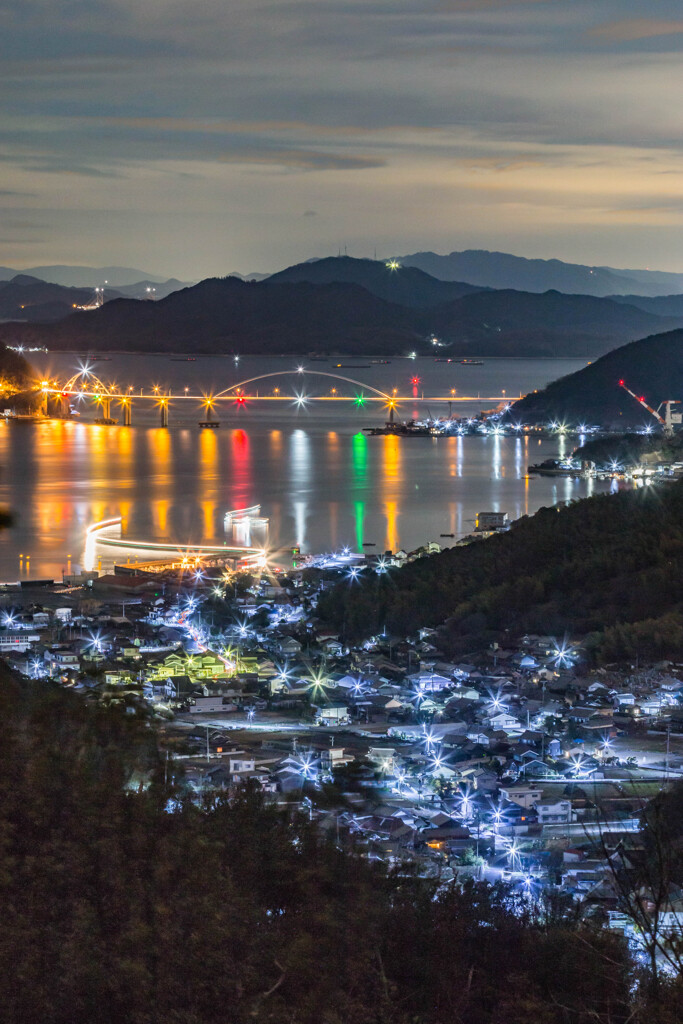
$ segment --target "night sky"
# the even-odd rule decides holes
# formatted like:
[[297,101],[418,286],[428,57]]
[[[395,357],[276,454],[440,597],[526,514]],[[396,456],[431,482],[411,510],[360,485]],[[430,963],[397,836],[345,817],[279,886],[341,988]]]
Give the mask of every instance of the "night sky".
[[273,270],[308,257],[335,254],[346,246],[351,256],[385,256],[428,249],[486,248],[587,263],[683,271],[681,242],[683,153],[681,101],[683,16],[680,0],[273,0],[0,0],[0,164],[0,264],[22,267],[43,263],[122,264],[188,279],[223,273]]

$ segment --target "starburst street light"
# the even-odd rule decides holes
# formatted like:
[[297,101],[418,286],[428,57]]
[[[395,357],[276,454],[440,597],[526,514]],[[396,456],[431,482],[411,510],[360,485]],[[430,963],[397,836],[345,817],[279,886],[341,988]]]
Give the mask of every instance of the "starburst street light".
[[402,267],[399,261],[395,259],[391,259],[385,263],[386,268],[392,271],[396,271]]
[[309,752],[300,756],[295,763],[296,763],[298,773],[304,780],[313,780],[316,778],[317,774],[313,764],[313,755]]
[[552,653],[552,660],[557,668],[569,667],[574,664],[576,657],[574,648],[565,640],[560,644],[556,642],[555,647]]
[[431,749],[436,743],[436,736],[431,729],[427,730],[425,726],[423,726],[423,730],[424,734],[422,740],[426,747],[427,751],[431,753]]
[[311,672],[311,677],[307,685],[313,696],[320,692],[324,693],[328,685],[327,679],[323,668]]
[[299,410],[305,406],[309,400],[308,396],[304,393],[296,393],[295,398],[295,404]]
[[489,689],[489,699],[488,710],[491,712],[499,712],[506,709],[506,705],[501,695],[500,689],[494,696],[493,692]]
[[283,666],[276,666],[277,672],[276,679],[280,682],[287,683],[291,676],[291,671],[287,663]]

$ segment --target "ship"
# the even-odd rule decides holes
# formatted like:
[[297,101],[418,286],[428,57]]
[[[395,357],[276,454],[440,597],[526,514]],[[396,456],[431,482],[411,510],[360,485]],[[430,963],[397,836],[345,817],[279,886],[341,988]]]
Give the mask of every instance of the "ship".
[[569,465],[564,464],[552,459],[549,459],[539,464],[528,466],[528,473],[531,474],[546,476],[575,476],[578,472],[577,468]]
[[479,360],[468,358],[464,358],[460,360],[460,365],[484,365],[484,360]]
[[431,428],[425,424],[413,420],[402,423],[397,423],[392,421],[386,422],[383,427],[370,427],[364,428],[364,432],[371,436],[379,436],[386,435],[406,437],[428,437],[433,436]]

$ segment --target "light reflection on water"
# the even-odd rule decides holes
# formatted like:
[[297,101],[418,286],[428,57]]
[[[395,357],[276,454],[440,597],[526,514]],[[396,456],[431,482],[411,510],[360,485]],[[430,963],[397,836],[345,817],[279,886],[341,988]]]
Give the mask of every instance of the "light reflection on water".
[[541,445],[514,437],[414,438],[368,437],[340,426],[334,431],[311,424],[305,429],[292,422],[275,431],[258,427],[214,432],[150,428],[105,428],[76,423],[48,422],[40,425],[0,423],[0,501],[14,509],[18,522],[0,538],[0,579],[12,579],[20,576],[19,552],[24,575],[28,575],[25,556],[30,553],[30,576],[59,575],[69,553],[74,564],[81,560],[84,527],[97,520],[122,515],[124,535],[155,540],[171,539],[182,544],[230,540],[249,543],[245,535],[225,537],[222,519],[227,509],[260,503],[270,521],[269,544],[274,549],[324,550],[349,544],[358,550],[371,541],[375,550],[411,549],[444,533],[471,533],[478,510],[507,511],[513,519],[545,506],[609,488],[610,484],[566,478],[528,478],[526,464],[557,454],[556,441],[547,438]]
[[[381,409],[314,408],[301,413],[283,406],[222,412],[220,430],[198,430],[196,411],[171,416],[170,430],[160,429],[152,412],[147,421],[135,411],[133,428],[106,427],[82,422],[0,423],[0,503],[14,509],[16,526],[0,535],[0,580],[59,576],[63,568],[81,563],[85,528],[93,521],[121,515],[124,535],[158,541],[168,539],[184,544],[238,540],[223,533],[223,515],[227,510],[261,503],[263,515],[270,518],[269,547],[284,553],[295,544],[311,552],[349,545],[369,551],[412,549],[430,540],[453,543],[439,534],[469,534],[480,510],[506,511],[515,519],[540,507],[609,489],[609,483],[526,476],[527,464],[558,456],[558,438],[480,437],[418,438],[366,437],[359,428],[383,420]],[[372,382],[388,389],[391,379],[379,380],[379,371]],[[548,380],[561,374],[550,366],[544,370]],[[385,375],[399,371],[387,366]]]

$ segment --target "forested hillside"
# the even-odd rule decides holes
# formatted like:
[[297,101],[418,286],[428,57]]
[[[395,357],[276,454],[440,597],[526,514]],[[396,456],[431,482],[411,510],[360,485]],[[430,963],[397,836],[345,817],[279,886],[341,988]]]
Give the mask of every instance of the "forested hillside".
[[413,632],[420,625],[435,626],[445,622],[440,644],[455,652],[468,652],[501,637],[507,628],[517,635],[529,632],[559,635],[592,633],[591,648],[596,659],[609,661],[683,656],[683,482],[587,499],[565,508],[542,508],[535,516],[517,521],[508,533],[420,560],[385,575],[366,575],[361,582],[345,582],[322,596],[319,614],[354,639],[384,630],[401,634]]
[[320,839],[314,823],[247,792],[232,801],[219,797],[202,804],[182,798],[182,788],[165,785],[153,729],[142,713],[94,706],[78,695],[41,684],[19,684],[0,676],[3,741],[0,745],[0,1018],[8,1024],[343,1024],[528,1024],[671,1024],[680,994],[677,983],[652,992],[634,987],[633,966],[624,942],[612,934],[578,922],[575,914],[558,903],[533,907],[524,896],[484,884],[436,889],[436,884],[395,874]]
[[662,401],[683,399],[683,330],[674,330],[641,339],[619,347],[577,372],[554,381],[538,392],[531,392],[512,406],[510,415],[513,420],[528,423],[544,423],[556,419],[574,425],[582,422],[626,429],[631,426],[641,427],[646,423],[653,425],[655,421],[637,401],[619,385],[622,380],[637,396],[643,396],[650,405],[656,408]]

